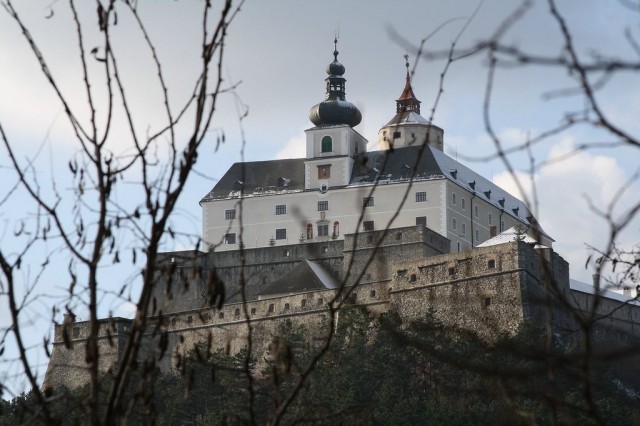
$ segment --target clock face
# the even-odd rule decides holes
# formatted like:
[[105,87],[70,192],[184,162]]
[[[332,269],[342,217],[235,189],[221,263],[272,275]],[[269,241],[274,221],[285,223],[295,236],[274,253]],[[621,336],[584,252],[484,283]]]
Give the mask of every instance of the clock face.
[[330,176],[330,165],[321,165],[323,166],[318,166],[318,178],[321,179],[328,179]]

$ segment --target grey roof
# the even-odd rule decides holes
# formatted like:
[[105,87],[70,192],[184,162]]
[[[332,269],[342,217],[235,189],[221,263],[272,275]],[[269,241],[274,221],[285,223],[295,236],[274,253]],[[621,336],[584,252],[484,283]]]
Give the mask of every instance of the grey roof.
[[240,195],[241,190],[245,196],[260,195],[304,191],[304,157],[295,159],[288,159],[264,161],[237,163],[233,164],[213,188],[201,201],[226,198]]
[[257,294],[260,296],[274,295],[296,293],[317,290],[333,289],[338,287],[338,283],[336,279],[318,263],[307,260],[303,260],[291,270],[273,282]]
[[429,121],[425,118],[419,114],[413,111],[407,111],[403,112],[399,112],[384,126],[403,125],[409,125],[414,124],[429,125]]
[[[477,245],[477,247],[486,247],[498,245],[512,242],[516,240],[517,234],[516,230],[514,226],[491,238],[482,243]],[[529,244],[538,244],[538,241],[534,237],[529,234],[533,233],[529,230],[527,230],[522,237],[522,241]]]

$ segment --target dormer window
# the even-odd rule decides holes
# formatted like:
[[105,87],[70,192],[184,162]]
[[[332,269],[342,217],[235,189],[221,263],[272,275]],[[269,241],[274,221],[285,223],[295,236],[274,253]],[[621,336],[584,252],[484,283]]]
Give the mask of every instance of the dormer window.
[[321,152],[324,153],[332,152],[333,150],[332,143],[332,139],[329,135],[325,136],[321,139]]

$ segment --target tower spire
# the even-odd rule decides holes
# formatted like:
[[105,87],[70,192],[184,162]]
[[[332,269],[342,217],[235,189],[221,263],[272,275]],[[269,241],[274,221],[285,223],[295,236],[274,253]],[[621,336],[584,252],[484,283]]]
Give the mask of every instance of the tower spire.
[[346,79],[342,76],[345,72],[345,68],[338,60],[337,39],[337,34],[334,38],[333,62],[329,64],[326,71],[328,75],[325,80],[326,84],[326,89],[325,100],[311,108],[309,115],[310,121],[317,126],[326,125],[346,124],[352,127],[360,123],[361,119],[361,114],[357,107],[346,100],[345,93],[345,85]]
[[416,97],[413,91],[411,83],[411,76],[409,70],[410,65],[409,62],[409,56],[406,54],[404,55],[406,71],[405,86],[401,95],[399,99],[396,100],[396,113],[410,112],[414,112],[420,115],[420,101]]

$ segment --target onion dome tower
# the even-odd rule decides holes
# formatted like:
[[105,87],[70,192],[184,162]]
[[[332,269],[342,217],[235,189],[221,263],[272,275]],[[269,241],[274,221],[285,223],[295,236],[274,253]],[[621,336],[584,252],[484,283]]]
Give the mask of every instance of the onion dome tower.
[[345,68],[342,64],[338,62],[337,37],[334,40],[334,61],[328,65],[327,70],[328,77],[325,79],[326,83],[326,96],[324,101],[312,107],[309,113],[309,120],[316,126],[337,125],[341,125],[345,124],[351,127],[358,125],[361,121],[362,117],[360,112],[355,105],[345,100],[345,84],[346,80],[343,76]]
[[409,69],[408,55],[404,55],[406,69],[405,86],[400,96],[396,101],[396,115],[378,132],[378,145],[381,150],[428,144],[443,152],[443,130],[431,123],[420,114],[420,102],[414,94],[411,83],[411,77]]

